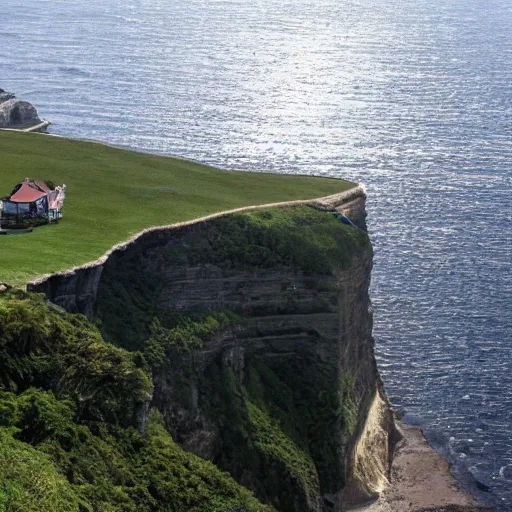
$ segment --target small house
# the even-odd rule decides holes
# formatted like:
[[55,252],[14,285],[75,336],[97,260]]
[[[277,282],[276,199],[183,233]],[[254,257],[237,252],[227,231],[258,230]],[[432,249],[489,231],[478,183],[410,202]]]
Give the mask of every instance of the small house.
[[15,186],[10,195],[4,198],[0,199],[0,218],[1,228],[25,228],[57,221],[62,217],[61,209],[65,198],[65,185],[53,187],[42,181],[27,178],[21,183]]

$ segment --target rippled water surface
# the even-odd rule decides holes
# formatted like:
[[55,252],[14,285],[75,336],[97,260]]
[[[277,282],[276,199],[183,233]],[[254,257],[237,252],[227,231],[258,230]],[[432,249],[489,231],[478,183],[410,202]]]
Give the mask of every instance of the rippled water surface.
[[366,183],[369,195],[369,226],[376,251],[372,290],[378,358],[392,403],[405,409],[408,420],[425,426],[430,440],[453,461],[460,479],[475,490],[471,475],[490,488],[484,495],[504,511],[512,511],[512,283],[511,260],[512,209],[511,190],[512,142],[512,5],[509,0],[281,0],[188,0],[184,3],[170,0],[3,0],[0,11],[0,86],[36,103],[42,116],[53,121],[52,133],[100,140],[137,149],[189,157],[228,168],[343,176]]

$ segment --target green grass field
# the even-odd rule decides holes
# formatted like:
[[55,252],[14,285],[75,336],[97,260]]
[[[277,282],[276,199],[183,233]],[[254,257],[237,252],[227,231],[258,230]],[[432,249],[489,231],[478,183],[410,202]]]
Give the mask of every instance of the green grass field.
[[340,192],[353,187],[354,183],[332,179],[259,173],[223,171],[189,161],[122,150],[94,143],[40,135],[0,131],[0,197],[8,195],[15,184],[27,177],[52,181],[57,184],[66,183],[67,195],[63,210],[64,217],[59,223],[36,228],[30,234],[11,236],[0,236],[0,281],[20,286],[38,275],[67,269],[96,259],[113,246],[145,228],[189,220],[217,212],[245,206],[319,197]]

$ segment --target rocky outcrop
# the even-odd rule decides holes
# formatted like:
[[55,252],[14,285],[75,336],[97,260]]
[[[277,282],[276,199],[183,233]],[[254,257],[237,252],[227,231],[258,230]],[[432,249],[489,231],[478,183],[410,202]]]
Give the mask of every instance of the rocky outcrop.
[[60,306],[70,313],[82,313],[92,320],[95,307],[99,283],[103,269],[103,264],[87,266],[77,271],[64,274],[59,274],[49,277],[38,283],[29,284],[27,287],[29,291],[43,292],[49,297],[52,302]]
[[40,118],[36,109],[33,105],[25,101],[21,101],[14,98],[10,98],[0,103],[0,128],[10,128],[21,129],[41,124],[43,122]]
[[7,292],[12,289],[12,286],[6,283],[0,282],[0,294]]
[[335,209],[340,212],[347,216],[354,224],[365,231],[367,230],[366,218],[367,214],[366,215],[365,196],[363,195],[359,195],[354,197],[350,198],[342,204],[337,206]]
[[184,448],[210,460],[256,494],[258,498],[282,512],[302,511],[306,512],[341,511],[351,504],[374,497],[385,484],[395,424],[379,377],[373,352],[372,321],[368,292],[373,253],[366,233],[336,220],[329,211],[351,212],[355,222],[364,227],[364,198],[357,196],[342,204],[286,207],[240,213],[169,229],[151,230],[96,264],[31,285],[33,290],[42,291],[54,302],[72,311],[85,313],[100,324],[106,338],[129,349],[143,350],[154,371],[154,407],[160,409],[170,433]]

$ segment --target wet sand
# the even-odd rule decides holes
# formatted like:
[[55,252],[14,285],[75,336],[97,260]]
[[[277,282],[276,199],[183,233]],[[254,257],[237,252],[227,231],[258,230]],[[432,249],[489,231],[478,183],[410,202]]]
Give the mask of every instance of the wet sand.
[[449,463],[428,445],[420,429],[403,423],[398,423],[398,427],[404,437],[397,446],[391,472],[390,485],[382,494],[378,501],[358,509],[365,512],[479,512],[493,509],[479,505],[467,492],[458,488],[455,479],[451,474]]

